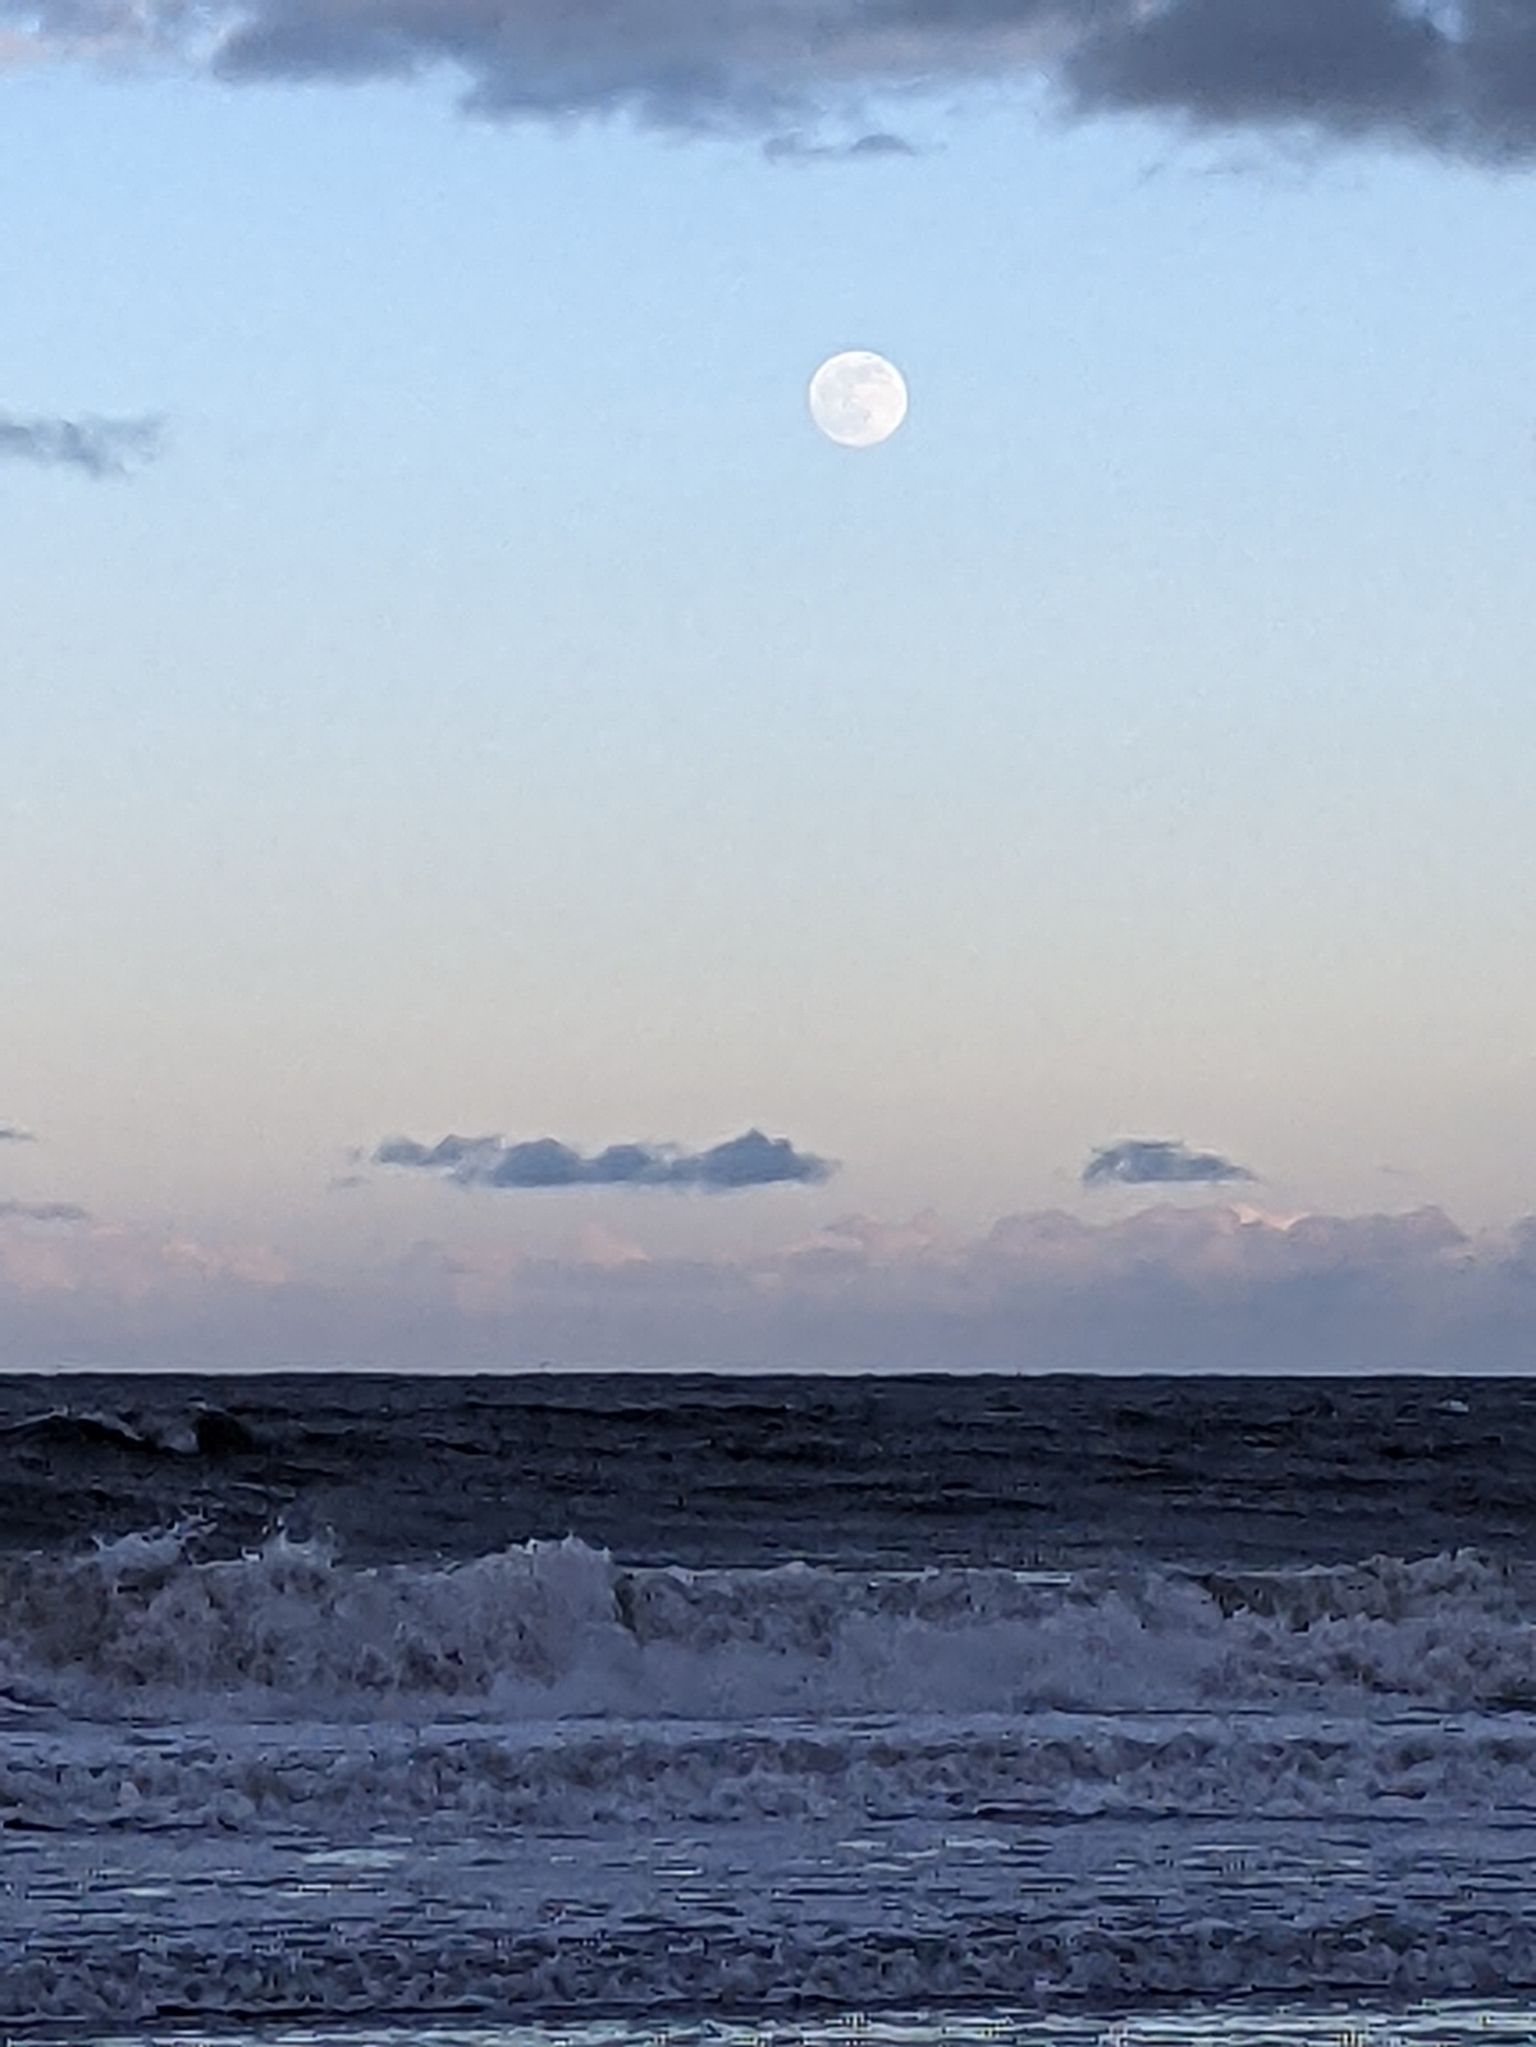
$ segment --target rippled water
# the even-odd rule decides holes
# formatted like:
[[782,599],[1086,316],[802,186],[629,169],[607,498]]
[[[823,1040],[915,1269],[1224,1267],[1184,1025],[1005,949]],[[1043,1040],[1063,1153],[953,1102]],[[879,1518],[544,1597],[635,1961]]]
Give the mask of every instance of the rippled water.
[[1536,1380],[969,1378],[856,1379],[545,1373],[512,1378],[284,1377],[0,1377],[0,1547],[48,1548],[198,1514],[211,1552],[257,1541],[280,1520],[298,1537],[328,1527],[355,1562],[477,1556],[529,1538],[576,1534],[625,1558],[705,1566],[805,1559],[845,1565],[1085,1563],[1132,1548],[1163,1559],[1295,1564],[1490,1546],[1536,1553]]
[[[1105,2018],[999,2012],[892,2015],[844,2014],[789,2024],[721,2019],[639,2026],[629,2020],[606,2020],[581,2025],[297,2027],[219,2034],[217,2047],[1207,2047],[1413,2047],[1529,2047],[1536,2039],[1536,2004],[1446,2001],[1391,2011],[1322,2004],[1287,2007],[1252,2002]],[[98,2036],[97,2047],[199,2047],[212,2036],[196,2031],[178,2030],[146,2034]]]

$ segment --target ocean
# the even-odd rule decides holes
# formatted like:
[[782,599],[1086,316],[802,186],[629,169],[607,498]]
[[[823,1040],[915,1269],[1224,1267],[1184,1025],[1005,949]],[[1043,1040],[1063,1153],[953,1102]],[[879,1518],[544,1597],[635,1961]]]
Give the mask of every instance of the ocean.
[[997,2041],[1020,2047],[1536,2042],[1536,1383],[1505,1380],[826,1378],[534,1374],[505,1378],[35,1376],[0,1379],[0,2038],[397,2047],[819,2047]]

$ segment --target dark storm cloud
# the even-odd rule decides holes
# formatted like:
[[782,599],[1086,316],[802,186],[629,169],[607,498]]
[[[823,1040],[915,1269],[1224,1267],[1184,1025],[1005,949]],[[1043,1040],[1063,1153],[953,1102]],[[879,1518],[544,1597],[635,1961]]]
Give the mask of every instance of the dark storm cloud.
[[96,479],[122,477],[161,454],[163,442],[163,422],[153,418],[111,420],[107,419],[23,418],[0,413],[0,459],[48,467],[72,469]]
[[678,130],[734,130],[791,139],[777,153],[787,161],[825,146],[833,156],[881,153],[816,131],[822,120],[864,128],[859,112],[880,94],[922,91],[951,103],[958,87],[1044,81],[1071,115],[1138,112],[1209,130],[1293,128],[1326,139],[1381,138],[1489,161],[1518,162],[1536,156],[1536,0],[707,0],[235,0],[192,9],[181,0],[0,0],[20,36],[54,49],[119,56],[135,47],[161,57],[180,46],[187,60],[232,80],[409,77],[443,67],[464,81],[467,107],[488,118],[622,116]]
[[87,1210],[73,1203],[61,1202],[30,1203],[14,1200],[0,1200],[0,1220],[9,1219],[39,1222],[82,1223],[90,1219]]
[[1429,127],[1455,84],[1448,74],[1453,59],[1445,36],[1429,19],[1394,0],[1176,0],[1084,38],[1067,65],[1067,80],[1083,105],[1173,112],[1218,127],[1301,120],[1348,131],[1378,126]]
[[401,1136],[381,1142],[373,1156],[377,1164],[431,1171],[462,1185],[527,1191],[578,1186],[657,1187],[723,1192],[782,1183],[814,1184],[825,1180],[833,1169],[826,1160],[797,1150],[787,1139],[771,1138],[755,1129],[703,1151],[691,1152],[668,1146],[617,1144],[590,1155],[552,1138],[510,1143],[496,1136],[465,1138],[450,1135],[429,1146]]
[[1127,1140],[1096,1150],[1081,1174],[1084,1187],[1108,1184],[1141,1185],[1166,1184],[1215,1184],[1251,1181],[1256,1177],[1245,1168],[1215,1153],[1194,1151],[1181,1142],[1169,1140]]

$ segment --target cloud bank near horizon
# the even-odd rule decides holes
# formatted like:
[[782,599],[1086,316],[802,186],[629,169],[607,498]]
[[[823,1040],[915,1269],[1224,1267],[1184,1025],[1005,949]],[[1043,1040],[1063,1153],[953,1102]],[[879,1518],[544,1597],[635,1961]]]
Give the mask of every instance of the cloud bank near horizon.
[[1467,1233],[1436,1208],[1395,1215],[1270,1217],[1239,1206],[1163,1206],[1100,1225],[1058,1212],[1009,1216],[975,1237],[951,1237],[924,1218],[900,1226],[855,1216],[750,1258],[654,1258],[634,1243],[594,1233],[577,1255],[550,1259],[508,1247],[472,1252],[432,1242],[347,1277],[301,1267],[260,1245],[219,1246],[92,1224],[62,1231],[0,1218],[0,1366],[25,1369],[62,1364],[196,1369],[347,1368],[519,1370],[533,1365],[851,1371],[891,1370],[1326,1373],[1520,1373],[1536,1368],[1536,1215],[1502,1229]]
[[160,456],[164,443],[164,423],[156,417],[125,419],[79,418],[26,418],[0,412],[0,461],[73,470],[95,480],[123,479]]
[[1111,1184],[1138,1186],[1158,1184],[1219,1184],[1255,1181],[1254,1173],[1218,1153],[1197,1151],[1178,1140],[1122,1140],[1095,1151],[1082,1171],[1081,1182],[1087,1188]]
[[0,0],[11,43],[47,54],[97,54],[117,66],[136,55],[162,64],[168,57],[227,81],[408,79],[444,68],[462,79],[467,110],[497,120],[627,116],[644,125],[686,132],[802,133],[825,117],[866,132],[869,101],[926,93],[935,106],[952,106],[958,89],[1044,83],[1069,118],[1139,113],[1194,131],[1291,130],[1332,142],[1379,141],[1497,165],[1536,161],[1536,13],[1527,0],[815,0],[630,0],[621,10],[572,7],[567,0],[295,0],[218,0],[192,11],[176,0]]
[[819,1184],[832,1175],[831,1163],[754,1129],[702,1151],[690,1152],[678,1147],[620,1143],[588,1156],[553,1137],[512,1143],[495,1136],[468,1138],[450,1135],[429,1146],[401,1136],[383,1141],[371,1155],[375,1164],[433,1172],[462,1186],[528,1191],[587,1186],[678,1189],[720,1193],[778,1184]]

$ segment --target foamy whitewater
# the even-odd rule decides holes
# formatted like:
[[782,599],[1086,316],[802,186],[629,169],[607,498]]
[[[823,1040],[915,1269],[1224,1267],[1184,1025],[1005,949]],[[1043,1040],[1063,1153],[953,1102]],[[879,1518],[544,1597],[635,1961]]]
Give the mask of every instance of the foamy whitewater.
[[11,1381],[0,1387],[0,2011],[10,2033],[259,2039],[284,2025],[431,2028],[589,2023],[668,2028],[834,2024],[835,2015],[927,2012],[1037,2040],[1299,2038],[1325,2008],[1420,2039],[1536,2039],[1508,2001],[1536,1988],[1536,1403],[1520,1384],[714,1380],[543,1378],[500,1381]]

